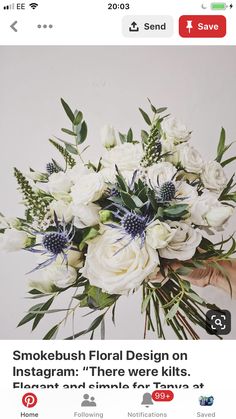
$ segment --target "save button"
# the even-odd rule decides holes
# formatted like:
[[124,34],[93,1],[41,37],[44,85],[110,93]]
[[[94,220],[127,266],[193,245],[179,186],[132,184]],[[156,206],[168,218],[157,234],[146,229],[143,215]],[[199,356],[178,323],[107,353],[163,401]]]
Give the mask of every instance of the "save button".
[[181,37],[188,38],[221,38],[225,37],[226,33],[226,20],[225,16],[219,15],[185,15],[180,17],[179,22],[179,33]]

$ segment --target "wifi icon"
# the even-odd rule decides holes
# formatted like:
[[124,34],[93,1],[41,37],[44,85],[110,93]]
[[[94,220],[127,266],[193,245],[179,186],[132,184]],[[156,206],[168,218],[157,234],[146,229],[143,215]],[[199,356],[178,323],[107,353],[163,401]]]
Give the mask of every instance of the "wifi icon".
[[33,9],[36,9],[38,6],[38,4],[36,3],[32,3],[28,5]]

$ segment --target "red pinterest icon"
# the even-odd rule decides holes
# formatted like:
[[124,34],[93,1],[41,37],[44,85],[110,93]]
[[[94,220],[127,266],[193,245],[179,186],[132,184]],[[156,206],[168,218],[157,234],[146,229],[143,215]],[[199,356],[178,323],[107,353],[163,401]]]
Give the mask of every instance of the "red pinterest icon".
[[24,406],[28,408],[32,408],[36,405],[38,400],[37,399],[36,395],[32,393],[26,393],[22,398],[22,402]]

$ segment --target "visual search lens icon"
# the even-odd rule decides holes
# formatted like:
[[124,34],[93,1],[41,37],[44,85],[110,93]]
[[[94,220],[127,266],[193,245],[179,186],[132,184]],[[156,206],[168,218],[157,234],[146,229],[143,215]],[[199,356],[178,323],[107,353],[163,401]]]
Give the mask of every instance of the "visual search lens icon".
[[208,334],[215,335],[215,334],[222,335],[226,335],[230,333],[231,331],[231,313],[227,310],[222,310],[218,311],[214,310],[209,310],[206,314],[206,330]]
[[33,9],[33,10],[37,8],[38,6],[38,4],[36,3],[32,3],[28,5]]

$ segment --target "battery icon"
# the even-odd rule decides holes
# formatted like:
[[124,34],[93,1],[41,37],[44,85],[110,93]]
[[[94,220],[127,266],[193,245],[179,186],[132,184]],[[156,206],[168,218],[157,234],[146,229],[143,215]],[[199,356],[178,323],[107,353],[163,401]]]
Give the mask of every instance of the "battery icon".
[[211,3],[211,9],[215,11],[219,11],[226,10],[228,6],[226,5],[228,4],[221,2],[223,3],[217,2],[213,2],[215,3]]

